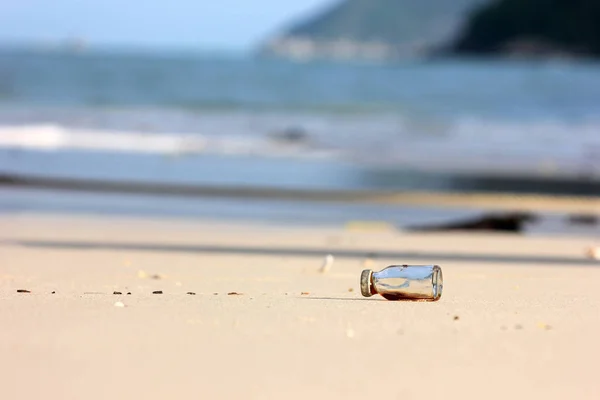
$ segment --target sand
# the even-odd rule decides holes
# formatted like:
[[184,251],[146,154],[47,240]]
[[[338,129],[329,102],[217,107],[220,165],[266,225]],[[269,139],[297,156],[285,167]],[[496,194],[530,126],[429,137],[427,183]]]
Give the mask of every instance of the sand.
[[[43,399],[286,398],[498,399],[515,398],[550,399],[599,399],[600,395],[597,360],[600,355],[600,264],[584,259],[584,248],[596,244],[599,238],[550,236],[527,237],[495,234],[408,234],[378,227],[271,226],[255,224],[95,216],[25,215],[0,216],[0,370],[2,399]],[[445,285],[442,299],[436,303],[400,303],[361,297],[358,283],[366,252],[382,255],[371,263],[375,270],[395,263],[437,263],[443,267]],[[328,274],[318,273],[323,258],[330,253],[336,258]],[[16,293],[21,288],[32,293]]]

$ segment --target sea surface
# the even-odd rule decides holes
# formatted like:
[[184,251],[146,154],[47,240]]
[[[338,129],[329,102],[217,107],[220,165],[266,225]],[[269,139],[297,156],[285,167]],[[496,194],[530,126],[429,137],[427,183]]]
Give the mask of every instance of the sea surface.
[[569,60],[533,61],[431,60],[387,64],[297,63],[242,54],[221,54],[93,50],[77,52],[5,48],[0,51],[0,174],[198,185],[258,186],[314,189],[471,190],[600,195],[600,63]]

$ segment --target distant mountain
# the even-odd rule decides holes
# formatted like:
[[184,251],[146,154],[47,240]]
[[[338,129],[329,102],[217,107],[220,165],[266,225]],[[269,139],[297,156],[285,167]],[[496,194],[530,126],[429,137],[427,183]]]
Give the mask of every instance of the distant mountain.
[[339,0],[323,11],[307,19],[294,24],[282,33],[270,39],[261,49],[263,53],[274,55],[301,59],[322,58],[387,60],[418,55],[443,43],[450,41],[464,21],[464,16],[472,9],[489,0]]
[[500,0],[480,7],[472,13],[463,32],[453,46],[453,51],[460,54],[489,54],[493,53],[527,55],[574,55],[588,55],[600,57],[600,0]]

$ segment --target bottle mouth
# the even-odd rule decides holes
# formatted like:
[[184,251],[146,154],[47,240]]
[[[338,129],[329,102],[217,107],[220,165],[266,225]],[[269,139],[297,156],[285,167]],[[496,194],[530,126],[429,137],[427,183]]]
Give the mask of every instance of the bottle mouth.
[[373,289],[372,282],[372,277],[373,271],[371,270],[363,270],[361,274],[360,287],[361,285],[361,294],[365,297],[370,297],[374,295],[375,293]]
[[443,276],[441,268],[438,266],[434,266],[433,270],[432,279],[432,289],[433,300],[436,301],[440,299],[443,291]]

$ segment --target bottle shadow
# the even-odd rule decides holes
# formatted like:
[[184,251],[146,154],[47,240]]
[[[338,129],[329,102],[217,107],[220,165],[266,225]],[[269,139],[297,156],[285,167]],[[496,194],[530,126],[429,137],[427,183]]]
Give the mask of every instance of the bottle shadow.
[[388,303],[407,302],[421,302],[423,301],[415,300],[391,301],[381,298],[356,298],[334,297],[308,297],[297,297],[298,299],[309,300],[332,301],[352,301],[375,302],[384,302]]

